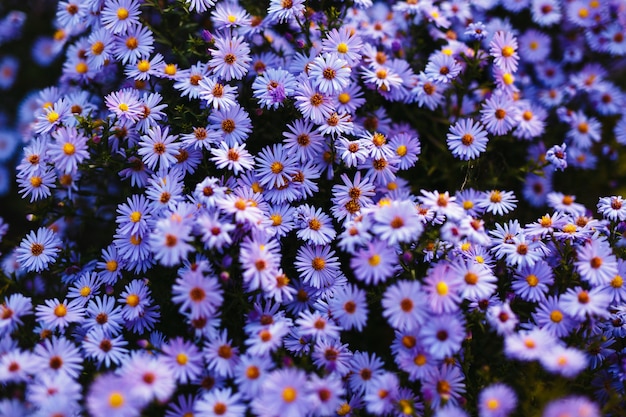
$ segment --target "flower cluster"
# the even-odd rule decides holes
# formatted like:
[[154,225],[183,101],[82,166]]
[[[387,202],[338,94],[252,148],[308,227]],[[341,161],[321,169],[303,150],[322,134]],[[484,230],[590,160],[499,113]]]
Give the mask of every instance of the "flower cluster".
[[[24,145],[15,169],[19,195],[29,203],[29,219],[35,226],[13,244],[4,240],[11,223],[0,223],[3,280],[0,289],[0,415],[13,416],[322,416],[586,416],[619,415],[625,406],[626,354],[626,205],[614,183],[587,192],[578,180],[614,162],[626,140],[625,97],[612,66],[626,54],[626,9],[620,0],[342,1],[270,0],[269,5],[241,0],[59,0],[54,21],[56,32],[41,62],[63,61],[58,82],[23,99],[17,126]],[[17,11],[0,22],[0,44],[16,37],[20,27]],[[0,87],[11,85],[11,63],[0,60]]]

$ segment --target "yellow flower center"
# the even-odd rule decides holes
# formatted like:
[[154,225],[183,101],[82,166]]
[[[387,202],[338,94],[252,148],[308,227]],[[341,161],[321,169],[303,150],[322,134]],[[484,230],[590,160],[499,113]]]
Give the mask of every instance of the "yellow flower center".
[[381,259],[380,255],[376,254],[373,254],[368,260],[369,265],[374,267],[379,265],[381,261]]
[[347,44],[342,42],[337,45],[337,52],[344,54],[348,52],[348,48],[349,49]]
[[449,291],[449,288],[446,282],[441,281],[437,283],[435,288],[438,295],[443,296],[447,295]]
[[183,365],[187,364],[188,360],[188,356],[184,353],[179,353],[176,357],[176,361],[179,365]]
[[113,408],[120,408],[124,403],[124,398],[122,394],[118,392],[114,392],[110,394],[109,399],[109,405]]
[[126,302],[129,306],[134,307],[136,307],[139,303],[140,300],[138,295],[134,294],[131,294],[126,297]]
[[63,145],[63,151],[66,155],[70,156],[74,154],[75,152],[75,146],[71,143],[68,142]]
[[58,120],[60,116],[57,112],[53,111],[50,111],[46,116],[49,123],[53,123],[57,121]]
[[130,218],[131,222],[136,223],[140,221],[142,216],[140,212],[136,211],[134,211],[130,214]]
[[282,397],[285,402],[289,403],[294,402],[297,397],[297,393],[296,389],[290,386],[284,389],[282,393]]
[[119,20],[124,20],[129,17],[129,12],[126,8],[122,7],[119,7],[116,14]]

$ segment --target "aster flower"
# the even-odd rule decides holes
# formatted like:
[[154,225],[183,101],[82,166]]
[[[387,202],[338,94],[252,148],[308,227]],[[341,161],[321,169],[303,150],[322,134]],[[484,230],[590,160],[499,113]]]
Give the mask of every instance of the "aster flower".
[[115,35],[113,51],[114,57],[123,64],[135,64],[142,58],[150,55],[154,49],[154,37],[151,30],[147,27],[139,24],[130,27],[127,32]]
[[472,119],[462,119],[453,126],[450,127],[450,131],[447,135],[447,143],[449,148],[454,156],[464,160],[474,159],[486,150],[486,146],[488,142],[487,134],[480,123],[476,122]]
[[348,65],[352,66],[357,65],[361,58],[360,51],[362,47],[362,41],[360,36],[353,31],[348,27],[344,26],[340,28],[333,29],[326,34],[326,38],[322,39],[322,52],[333,53],[337,54],[338,57],[346,61]]
[[42,227],[35,231],[31,231],[22,241],[19,248],[16,250],[17,260],[20,264],[22,269],[29,271],[33,271],[40,272],[46,269],[50,263],[55,263],[57,254],[62,246],[61,241],[55,232],[47,228]]
[[111,93],[105,97],[105,102],[107,107],[120,121],[123,125],[128,124],[133,124],[139,120],[144,108],[140,102],[137,90],[131,89],[123,89]]
[[372,227],[372,232],[377,235],[380,239],[387,242],[392,245],[396,243],[414,241],[420,236],[423,230],[423,226],[419,219],[414,204],[410,201],[405,200],[401,201],[394,201],[390,204],[377,208],[374,214],[375,223]]
[[511,73],[516,72],[519,58],[517,51],[518,45],[516,37],[512,33],[505,31],[497,31],[494,35],[490,44],[490,53],[494,58],[494,64],[506,72]]
[[424,380],[422,386],[422,393],[426,401],[429,402],[432,409],[437,409],[442,404],[457,405],[462,396],[465,391],[464,377],[462,371],[459,366],[455,365],[444,364],[435,371],[427,376]]
[[125,33],[133,26],[139,24],[140,9],[140,2],[136,0],[111,0],[113,1],[106,2],[100,16],[103,27],[105,28],[114,34]]
[[540,302],[545,299],[549,288],[554,282],[554,275],[551,267],[544,261],[539,261],[530,266],[526,266],[516,272],[514,281],[512,283],[512,288],[522,299],[533,302]]
[[173,266],[179,263],[186,258],[188,253],[194,249],[190,244],[192,239],[191,232],[191,226],[183,222],[176,221],[168,218],[159,220],[156,225],[150,236],[149,243],[150,247],[154,254],[154,259],[166,266]]
[[51,339],[47,339],[35,347],[34,352],[35,358],[44,373],[62,373],[76,379],[81,372],[83,359],[78,348],[70,341],[63,337],[52,337]]
[[57,178],[55,171],[48,167],[47,169],[35,170],[23,173],[18,173],[17,181],[20,188],[19,192],[24,198],[30,195],[30,202],[32,202],[46,198],[51,197],[51,188],[56,188],[55,182]]
[[248,113],[240,106],[237,104],[226,110],[224,109],[218,109],[212,112],[209,117],[209,127],[219,134],[221,139],[225,141],[229,145],[240,144],[244,143],[251,131],[252,125]]
[[6,297],[0,305],[0,335],[3,336],[7,334],[11,334],[16,328],[23,324],[22,317],[32,314],[32,301],[30,297],[26,297],[19,293],[15,293]]
[[348,85],[350,78],[351,70],[346,61],[338,57],[337,54],[325,53],[315,58],[308,68],[308,75],[313,78],[314,86],[317,90],[323,94],[334,95],[338,94]]
[[211,152],[213,156],[211,159],[216,165],[220,169],[228,168],[230,170],[236,175],[240,172],[254,167],[254,159],[247,150],[245,144],[240,145],[236,144],[230,146],[225,142],[223,141],[219,143],[218,148],[212,148]]
[[289,72],[281,68],[267,68],[263,73],[258,75],[252,85],[254,97],[258,99],[261,107],[265,108],[276,109],[282,106],[287,98],[293,96],[297,84],[294,76]]
[[600,213],[604,218],[614,222],[615,221],[624,221],[626,218],[626,206],[622,197],[620,196],[612,196],[610,197],[601,197],[597,205],[598,213]]
[[611,296],[601,288],[596,287],[589,290],[577,286],[567,290],[560,298],[559,304],[563,309],[564,313],[577,320],[585,320],[587,316],[605,318],[609,316],[608,307],[611,300]]
[[306,413],[310,410],[312,405],[307,386],[307,377],[305,372],[296,368],[287,368],[273,371],[268,374],[265,379],[259,396],[254,399],[251,404],[252,411],[257,415],[261,417],[268,417],[277,413],[285,417],[298,417]]
[[121,332],[123,326],[122,307],[115,305],[115,298],[111,296],[105,295],[100,297],[95,297],[89,301],[86,309],[84,327],[88,331],[89,331],[95,328],[100,328],[107,334],[116,335]]
[[147,134],[142,136],[139,145],[138,153],[142,158],[143,162],[152,170],[156,170],[157,166],[162,169],[166,169],[176,162],[176,155],[179,150],[180,144],[177,140],[178,136],[169,134],[169,127],[162,128],[157,125],[148,131]]
[[374,239],[373,241],[367,243],[366,247],[358,250],[351,259],[350,266],[354,273],[357,280],[362,281],[369,285],[372,284],[376,285],[387,280],[395,275],[399,268],[398,257],[394,248],[389,246],[386,241]]
[[613,278],[618,273],[617,260],[613,254],[610,246],[606,239],[600,238],[592,239],[583,246],[577,248],[577,261],[575,262],[576,270],[580,275],[582,280],[588,282],[595,287],[609,284]]
[[245,415],[246,407],[241,400],[241,395],[238,393],[233,393],[230,388],[226,388],[222,389],[215,389],[202,395],[195,404],[193,410],[200,415],[207,416],[212,416],[237,417]]
[[303,16],[305,9],[304,0],[291,0],[287,1],[279,0],[271,0],[267,11],[269,20],[281,23],[287,21],[296,20]]
[[486,29],[486,26],[481,22],[471,22],[467,27],[464,34],[472,38],[472,39],[480,41],[486,38],[489,33]]
[[513,210],[516,206],[517,200],[512,191],[508,191],[492,190],[493,191],[484,192],[482,197],[478,203],[478,207],[483,208],[486,212],[490,212],[494,214],[503,215]]
[[331,96],[318,91],[312,84],[308,76],[303,73],[297,79],[297,85],[294,97],[296,101],[296,106],[305,118],[310,120],[315,123],[322,123],[330,116],[334,109]]
[[247,72],[249,64],[251,60],[249,47],[242,37],[235,36],[223,38],[217,37],[214,44],[216,48],[210,50],[212,57],[208,64],[212,69],[212,73],[226,81],[243,78]]
[[434,358],[439,359],[443,359],[446,357],[455,355],[461,348],[461,344],[465,338],[465,323],[463,317],[458,314],[440,314],[425,321],[419,332],[421,343]]
[[299,249],[294,263],[304,282],[309,284],[316,288],[322,288],[334,278],[339,271],[339,263],[334,251],[328,245],[318,246],[305,245]]
[[513,390],[507,385],[500,383],[495,383],[485,388],[480,392],[478,402],[479,415],[482,417],[505,417],[511,414],[515,409],[517,405],[517,396]]
[[145,402],[136,392],[132,390],[132,385],[122,376],[110,373],[106,373],[99,376],[91,385],[88,393],[86,399],[87,408],[93,417],[105,417],[113,415],[127,417],[138,417]]
[[214,371],[219,375],[229,377],[233,375],[234,369],[239,361],[239,349],[233,345],[232,341],[228,339],[227,331],[225,330],[218,334],[215,338],[209,341],[204,348],[204,354],[207,370]]
[[401,280],[386,289],[382,302],[384,308],[383,315],[389,322],[392,327],[399,330],[408,330],[413,329],[425,324],[427,320],[428,310],[423,307],[426,305],[426,298],[418,281],[409,281]]
[[560,374],[567,378],[573,378],[586,368],[588,361],[585,354],[578,349],[556,345],[545,354],[540,357],[540,362],[544,368],[551,372]]
[[52,299],[45,300],[44,304],[36,306],[36,318],[45,325],[51,328],[58,328],[63,329],[72,323],[83,321],[84,309],[81,300],[75,299],[69,302],[65,301],[61,302],[56,298]]
[[511,131],[516,126],[519,113],[519,111],[516,105],[509,96],[501,93],[499,94],[495,93],[482,104],[481,115],[481,121],[489,133],[496,135],[504,135]]
[[205,78],[199,81],[199,86],[201,89],[199,96],[202,100],[206,100],[206,105],[215,109],[221,108],[224,109],[228,109],[236,104],[237,88],[230,85],[219,82],[213,76],[208,78]]
[[561,416],[565,413],[578,416],[585,415],[591,417],[600,417],[602,414],[598,405],[585,397],[581,396],[568,396],[554,400],[548,403],[544,409],[543,414],[544,417],[554,417]]
[[444,84],[452,81],[459,75],[462,69],[461,65],[450,55],[440,52],[436,52],[432,55],[431,55],[425,69],[425,75],[436,83],[440,83]]
[[374,376],[372,381],[367,390],[363,399],[365,403],[366,409],[370,414],[383,415],[390,413],[394,408],[394,402],[399,389],[399,384],[398,377],[394,374],[390,372],[384,372]]

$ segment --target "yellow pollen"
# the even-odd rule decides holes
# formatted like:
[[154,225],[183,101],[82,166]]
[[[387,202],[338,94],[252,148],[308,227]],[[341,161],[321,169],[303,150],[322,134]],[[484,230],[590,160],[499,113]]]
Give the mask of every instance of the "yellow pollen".
[[75,152],[75,147],[72,143],[66,142],[63,146],[63,151],[66,155],[70,156],[74,154]]
[[258,367],[254,365],[250,365],[246,370],[246,377],[249,379],[256,379],[260,376],[260,372]]
[[108,270],[110,272],[114,272],[117,270],[118,266],[118,262],[114,260],[110,260],[106,262],[106,270]]
[[47,116],[46,116],[49,123],[53,123],[57,121],[59,119],[60,115],[56,112],[53,110],[48,113]]
[[91,289],[89,286],[85,286],[80,289],[80,294],[82,297],[86,297],[90,295],[91,293]]
[[379,69],[376,73],[377,78],[380,79],[385,79],[387,76],[387,71],[384,69]]
[[561,311],[557,310],[553,310],[550,314],[550,318],[552,322],[557,323],[561,322],[563,318],[563,315]]
[[414,357],[414,364],[418,366],[423,366],[427,363],[427,359],[425,355],[421,353],[420,353]]
[[370,266],[374,267],[379,265],[381,261],[381,259],[380,255],[376,254],[375,254],[370,257],[369,256],[368,262]]
[[317,271],[321,270],[325,268],[325,261],[323,258],[319,257],[315,257],[312,261],[312,265],[313,269]]
[[509,73],[506,73],[502,75],[502,79],[505,85],[511,85],[514,81],[514,77],[513,75]]
[[349,94],[344,92],[338,95],[338,101],[342,104],[347,104],[350,100],[351,98]]
[[60,304],[55,307],[54,312],[55,316],[60,317],[64,317],[67,313],[67,308],[64,304]]
[[490,193],[490,201],[493,203],[498,203],[502,201],[502,197],[500,192],[497,190],[495,190]]
[[570,234],[574,234],[572,233],[576,232],[576,226],[573,224],[570,223],[566,225],[562,228],[563,232]]
[[489,399],[486,404],[487,408],[491,410],[496,410],[500,407],[498,406],[500,405],[498,400],[491,398],[493,399]]
[[449,288],[446,282],[441,281],[436,284],[435,288],[438,295],[443,296],[447,295],[449,291]]
[[283,164],[277,161],[276,161],[272,163],[270,168],[273,174],[278,174],[282,172],[284,167]]
[[140,244],[142,242],[142,238],[138,236],[134,235],[132,235],[130,239],[131,244],[132,244],[136,246]]
[[613,288],[621,288],[623,285],[623,279],[620,275],[616,275],[611,281],[610,284]]
[[529,45],[530,49],[532,50],[536,50],[539,46],[538,42],[536,41],[532,41]]
[[481,255],[477,255],[475,258],[476,262],[481,264],[484,263],[484,259]]
[[34,176],[30,178],[30,182],[33,187],[37,188],[41,186],[43,182],[42,178],[38,176]]
[[129,108],[128,104],[124,103],[120,103],[117,108],[123,112],[125,112],[129,110]]
[[270,215],[270,219],[272,220],[272,226],[278,226],[282,224],[283,220],[281,215],[277,213]]
[[579,9],[578,14],[579,17],[584,19],[588,17],[589,15],[589,11],[588,9],[583,7],[584,8]]
[[414,413],[414,409],[411,404],[408,400],[403,399],[398,402],[399,407],[400,405],[401,410],[404,415],[413,415]]
[[339,416],[344,416],[351,412],[351,406],[347,403],[343,403],[336,411]]
[[139,44],[137,38],[133,36],[132,36],[128,38],[125,43],[126,47],[130,50],[133,50],[137,48]]
[[449,48],[445,48],[440,51],[445,55],[452,56],[453,54],[453,50]]
[[109,399],[109,405],[113,408],[120,408],[124,403],[124,399],[123,395],[119,392],[114,392],[110,394]]
[[96,41],[91,47],[91,50],[94,55],[99,55],[103,52],[105,47],[104,43],[100,41]]
[[135,307],[139,304],[140,300],[138,295],[134,294],[131,294],[126,297],[126,301],[127,305],[132,306],[130,307]]
[[347,44],[342,42],[337,45],[337,52],[343,54],[347,53],[349,49]]
[[147,72],[150,68],[151,66],[149,61],[147,60],[140,60],[137,65],[137,69],[142,72]]
[[527,348],[532,349],[536,347],[535,341],[531,338],[528,338],[524,340],[524,344]]
[[116,14],[119,20],[124,20],[129,17],[129,12],[126,8],[122,7],[119,7]]
[[532,274],[531,274],[527,276],[526,279],[527,284],[531,287],[535,287],[538,285],[539,281],[536,275]]
[[177,70],[177,68],[175,64],[167,64],[164,69],[165,74],[170,75],[168,76],[173,76],[176,74]]
[[84,74],[88,72],[88,67],[86,63],[81,61],[82,62],[77,63],[75,67],[76,72],[80,74]]
[[407,147],[404,145],[400,145],[396,150],[396,154],[401,157],[404,157],[407,153]]
[[463,251],[467,251],[471,249],[471,243],[467,242],[465,242],[461,244],[461,250]]
[[508,46],[504,46],[501,51],[502,56],[507,57],[507,58],[512,56],[513,55],[515,51],[513,47],[506,45]]
[[228,18],[229,23],[235,23],[237,19],[236,16],[232,15],[228,15],[228,16],[227,20]]
[[176,357],[176,362],[180,365],[186,365],[188,361],[188,356],[184,353],[180,352]]
[[297,396],[297,392],[296,389],[290,386],[284,389],[282,393],[282,397],[285,402],[289,403],[294,402]]
[[136,211],[134,211],[130,214],[130,218],[131,222],[136,223],[140,221],[142,216],[140,212]]

